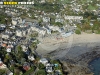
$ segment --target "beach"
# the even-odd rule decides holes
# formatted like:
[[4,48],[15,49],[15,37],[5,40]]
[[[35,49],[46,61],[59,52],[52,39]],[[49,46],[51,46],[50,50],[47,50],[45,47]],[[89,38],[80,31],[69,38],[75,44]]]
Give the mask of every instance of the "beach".
[[[60,35],[56,37],[57,36],[46,37],[39,40],[41,40],[41,44],[38,45],[36,50],[38,54],[43,55],[47,55],[47,54],[51,55],[52,58],[66,58],[64,57],[69,58],[74,58],[78,56],[87,52],[91,51],[91,49],[95,47],[100,45],[100,35],[98,34],[91,34],[83,33],[79,35],[77,34],[72,34],[71,36],[67,37],[61,37]],[[59,39],[56,38],[58,37]]]
[[[49,58],[54,59],[59,59],[60,61],[63,65],[63,67],[66,67],[66,69],[62,70],[69,73],[68,75],[94,75],[92,71],[91,73],[91,71],[88,66],[89,66],[89,62],[90,62],[94,59],[98,57],[100,57],[100,35],[98,34],[91,34],[83,33],[79,35],[77,34],[72,34],[71,36],[67,37],[62,37],[59,35],[58,37],[57,35],[49,37],[46,37],[42,39],[41,38],[39,39],[41,42],[37,47],[36,52],[37,50],[37,53],[43,57],[48,57],[49,55]],[[72,67],[73,65],[73,69]]]

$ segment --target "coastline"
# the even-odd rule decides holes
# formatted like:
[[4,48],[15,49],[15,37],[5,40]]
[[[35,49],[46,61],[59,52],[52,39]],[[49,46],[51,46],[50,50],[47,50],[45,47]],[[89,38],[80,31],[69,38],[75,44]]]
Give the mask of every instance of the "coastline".
[[[52,38],[46,38],[42,39],[45,41],[40,42],[42,43],[38,45],[37,50],[36,50],[38,54],[47,57],[45,56],[49,56],[52,59],[59,59],[62,63],[62,61],[68,63],[69,63],[69,61],[71,66],[72,65],[74,64],[74,66],[77,65],[75,66],[79,65],[78,66],[80,65],[80,71],[78,68],[79,72],[83,70],[83,72],[85,73],[83,74],[76,74],[78,73],[74,74],[75,75],[88,75],[90,72],[90,75],[94,75],[93,74],[90,70],[88,66],[89,62],[98,57],[100,57],[100,42],[99,38],[100,40],[100,35],[98,34],[92,34],[82,33],[81,35],[73,34],[70,36],[66,38],[63,38],[63,40],[52,40],[55,38],[50,39]],[[49,48],[53,48],[54,46],[54,44],[58,44],[59,42],[60,44],[58,48],[54,50],[50,50]],[[47,46],[49,46],[47,50],[45,48],[41,47],[43,43],[44,44]],[[68,74],[69,75],[73,75],[73,74],[75,72],[72,72],[72,74]],[[71,62],[73,62],[75,62],[72,64]],[[68,72],[71,73],[70,71]],[[86,69],[84,70],[82,69]]]

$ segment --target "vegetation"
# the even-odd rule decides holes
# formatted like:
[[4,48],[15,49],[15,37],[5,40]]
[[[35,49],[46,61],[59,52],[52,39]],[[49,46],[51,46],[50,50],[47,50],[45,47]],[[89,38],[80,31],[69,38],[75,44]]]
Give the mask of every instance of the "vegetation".
[[76,29],[75,32],[77,34],[81,34],[81,31],[78,29]]
[[37,3],[35,4],[34,5],[35,9],[38,10],[48,12],[59,12],[60,10],[60,6],[57,4],[44,3],[44,4]]
[[39,65],[39,69],[44,69],[45,67],[41,62]]
[[45,70],[40,70],[34,75],[46,75],[46,74]]
[[62,23],[58,22],[57,22],[53,25],[60,27],[64,26],[63,25]]
[[4,70],[0,69],[0,75],[5,75],[6,71],[7,70]]
[[23,75],[28,75],[34,72],[36,68],[34,67],[33,66],[30,70],[26,71]]

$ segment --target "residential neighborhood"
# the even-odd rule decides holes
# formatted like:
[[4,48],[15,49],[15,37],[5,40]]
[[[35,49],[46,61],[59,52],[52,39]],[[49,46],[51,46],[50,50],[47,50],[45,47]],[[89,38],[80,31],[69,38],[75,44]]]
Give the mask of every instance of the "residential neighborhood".
[[[59,37],[61,39],[69,37],[74,34],[78,34],[79,36],[82,32],[89,33],[100,34],[100,7],[99,0],[79,0],[81,1],[75,0],[32,0],[28,0],[26,1],[34,2],[34,4],[26,5],[25,4],[19,5],[21,4],[15,5],[0,5],[0,50],[0,75],[71,75],[73,74],[68,74],[68,72],[64,72],[63,69],[63,67],[59,59],[51,59],[49,55],[48,57],[48,53],[47,56],[39,55],[37,51],[37,49],[38,45],[42,44],[43,38],[53,37],[57,41],[59,41]],[[26,0],[22,0],[23,3]],[[56,37],[53,35],[57,35]],[[1,0],[3,1],[5,0]],[[9,0],[11,1],[13,0]]]

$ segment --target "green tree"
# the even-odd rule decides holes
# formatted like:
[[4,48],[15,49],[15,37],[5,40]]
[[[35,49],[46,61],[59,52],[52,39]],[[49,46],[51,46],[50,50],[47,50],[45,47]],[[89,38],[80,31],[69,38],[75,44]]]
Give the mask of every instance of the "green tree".
[[81,34],[81,31],[78,29],[76,29],[75,32],[77,34]]

